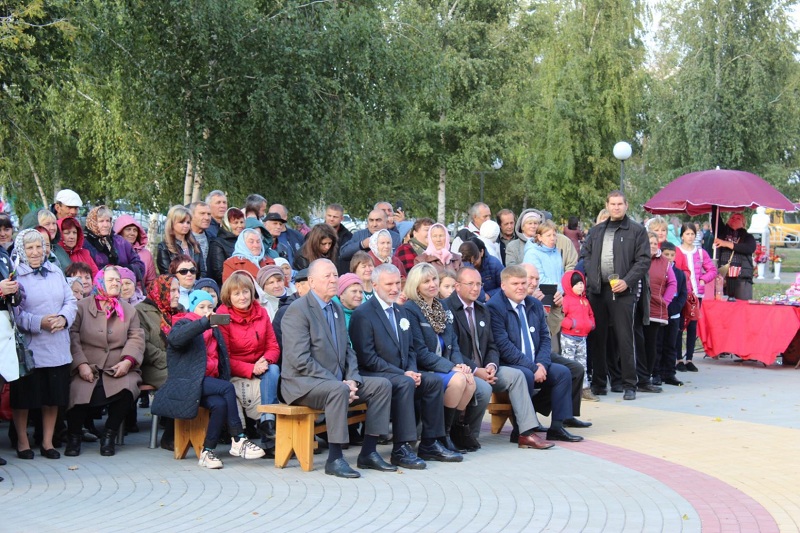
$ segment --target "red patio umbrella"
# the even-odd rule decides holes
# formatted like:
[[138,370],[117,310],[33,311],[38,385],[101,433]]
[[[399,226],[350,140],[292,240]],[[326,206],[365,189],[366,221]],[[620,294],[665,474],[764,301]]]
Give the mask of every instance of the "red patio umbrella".
[[795,210],[794,204],[772,186],[757,175],[743,171],[722,169],[713,169],[686,174],[674,180],[657,193],[644,205],[644,209],[654,214],[686,213],[693,216],[709,213],[716,208],[722,211],[739,211],[745,208],[754,208],[760,206],[789,211]]

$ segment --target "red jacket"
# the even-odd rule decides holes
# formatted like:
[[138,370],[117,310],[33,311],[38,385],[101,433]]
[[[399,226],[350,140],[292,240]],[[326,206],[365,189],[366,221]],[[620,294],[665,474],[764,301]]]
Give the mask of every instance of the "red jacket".
[[256,301],[251,306],[249,316],[244,318],[223,304],[217,309],[218,314],[231,314],[231,324],[220,327],[230,358],[231,373],[233,377],[253,378],[253,369],[257,360],[263,356],[270,364],[277,364],[280,356],[280,349],[270,320],[266,310]]
[[[564,291],[564,295],[562,305],[564,316],[561,327],[561,332],[566,335],[581,337],[587,337],[591,331],[595,328],[595,323],[593,311],[586,296],[585,284],[585,278],[583,274],[575,270],[571,270],[564,273],[561,282]],[[584,291],[581,295],[577,295],[572,289],[571,278],[573,273],[578,273],[584,281]]]
[[77,234],[77,241],[75,247],[70,249],[65,246],[63,239],[63,234],[62,223],[67,219],[61,219],[56,222],[58,223],[60,239],[58,244],[66,251],[73,263],[82,262],[88,265],[92,272],[92,280],[99,270],[89,251],[84,248],[84,234],[82,229],[80,223],[76,224]]

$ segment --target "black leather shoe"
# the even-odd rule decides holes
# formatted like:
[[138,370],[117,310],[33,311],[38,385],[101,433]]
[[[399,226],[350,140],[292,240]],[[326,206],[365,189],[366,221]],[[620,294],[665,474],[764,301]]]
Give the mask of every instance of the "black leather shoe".
[[403,443],[400,447],[392,451],[390,458],[390,464],[404,468],[421,470],[426,468],[426,463],[416,455],[411,446],[407,443]]
[[635,400],[636,398],[636,391],[632,389],[627,389],[629,390],[625,390],[623,398],[623,400]]
[[555,429],[551,428],[547,433],[546,438],[551,441],[578,442],[583,440],[583,437],[569,433],[569,432],[562,428],[560,429]]
[[592,426],[592,422],[585,422],[578,419],[574,417],[563,420],[563,424],[565,427],[578,428],[587,428]]
[[115,442],[117,434],[117,431],[109,430],[105,430],[101,436],[100,441],[100,452],[101,456],[115,456]]
[[351,468],[344,458],[339,458],[333,461],[326,462],[325,469],[325,473],[329,475],[333,475],[337,477],[346,478],[359,478],[361,474]]
[[50,459],[58,459],[62,456],[57,450],[53,448],[49,449],[45,449],[42,445],[40,448],[40,454],[44,457]]
[[618,393],[623,393],[623,387],[620,385],[612,385],[611,388],[611,392]]
[[0,458],[0,466],[5,466],[7,463],[7,461],[1,457]]
[[662,392],[662,388],[648,383],[636,386],[639,392],[658,393]]
[[463,456],[459,453],[450,450],[441,445],[438,441],[434,441],[431,445],[424,445],[420,444],[417,451],[417,455],[424,460],[431,460],[443,462],[460,462],[463,460]]
[[692,372],[698,372],[698,368],[694,365],[692,361],[687,361],[687,362],[685,366],[687,371]]
[[276,433],[274,420],[269,419],[264,421],[260,421],[257,426],[257,431],[264,437],[269,440],[275,439]]
[[65,456],[74,457],[79,456],[81,451],[82,435],[73,434],[69,434],[67,440],[66,448],[64,454]]
[[372,452],[365,456],[359,455],[357,459],[357,467],[361,469],[371,469],[383,472],[393,472],[397,471],[397,467],[388,463],[376,452]]
[[683,386],[683,382],[673,377],[668,377],[663,380],[664,383],[669,385],[678,386]]
[[654,376],[651,381],[653,385],[657,386],[661,386],[662,384],[662,380],[660,376]]
[[537,427],[532,428],[532,431],[539,433],[546,433],[548,430],[549,429],[545,427],[540,424],[541,425],[535,426]]
[[165,439],[162,435],[162,437],[160,440],[160,448],[170,451],[174,451],[174,440]]
[[450,438],[455,446],[468,452],[472,452],[477,451],[481,447],[479,442],[472,435],[469,426],[465,424],[454,424],[451,428]]
[[32,449],[21,450],[17,450],[16,454],[19,459],[30,460],[34,459],[34,453]]
[[684,362],[680,362],[676,364],[676,371],[682,372],[686,372],[687,370],[686,364]]
[[457,446],[451,439],[450,435],[446,435],[438,440],[443,447],[452,451],[459,453],[467,453],[466,449],[461,449],[463,448]]

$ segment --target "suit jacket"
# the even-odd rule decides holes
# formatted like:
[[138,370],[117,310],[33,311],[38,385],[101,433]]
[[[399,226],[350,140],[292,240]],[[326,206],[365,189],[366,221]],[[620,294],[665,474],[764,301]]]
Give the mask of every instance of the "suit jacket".
[[296,300],[290,305],[282,319],[283,343],[281,378],[281,392],[286,402],[291,404],[306,394],[325,380],[354,380],[360,384],[362,379],[358,371],[358,364],[354,352],[350,348],[343,310],[334,302],[336,333],[336,343],[332,337],[327,320],[314,294],[310,292],[305,296]]
[[[477,342],[480,353],[481,368],[493,363],[498,367],[500,359],[491,326],[491,316],[489,311],[483,303],[477,301],[473,304],[475,324],[478,336]],[[474,370],[477,366],[473,357],[473,349],[472,336],[467,317],[463,304],[457,293],[454,291],[444,302],[447,308],[451,310],[454,316],[454,328],[460,350],[464,358],[464,362]]]
[[437,345],[440,341],[439,337],[423,314],[421,309],[415,301],[409,300],[404,306],[410,320],[413,340],[413,351],[415,352],[418,366],[423,370],[445,373],[450,372],[456,364],[467,363],[460,350],[452,323],[445,321],[445,329],[441,335],[443,343],[442,356],[436,355]]
[[[491,315],[491,327],[498,350],[501,363],[505,365],[524,366],[535,372],[537,367],[529,357],[522,352],[519,315],[505,294],[501,293],[491,299],[487,305]],[[540,301],[528,295],[523,302],[526,310],[526,317],[534,346],[535,355],[535,364],[540,363],[548,370],[551,363],[551,341],[544,308]]]
[[399,305],[393,304],[394,313],[398,333],[396,337],[387,315],[377,298],[371,298],[355,309],[351,315],[349,328],[354,349],[356,353],[360,369],[366,373],[386,373],[402,375],[407,371],[418,371],[415,355],[411,348],[412,344],[412,336],[407,315]]

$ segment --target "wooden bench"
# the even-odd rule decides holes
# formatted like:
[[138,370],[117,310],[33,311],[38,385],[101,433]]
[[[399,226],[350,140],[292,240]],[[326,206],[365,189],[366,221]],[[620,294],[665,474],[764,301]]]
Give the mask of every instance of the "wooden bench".
[[501,392],[499,393],[493,393],[489,404],[487,410],[491,415],[491,430],[492,434],[498,434],[502,429],[506,421],[513,416],[513,410],[507,392]]
[[[327,431],[327,424],[314,425],[315,419],[324,412],[307,407],[282,404],[259,405],[259,412],[275,414],[276,420],[275,467],[280,468],[285,467],[294,452],[304,472],[313,470],[313,452],[316,446],[314,435]],[[348,425],[365,421],[367,404],[360,404],[350,407],[348,413]]]
[[192,419],[175,419],[174,442],[174,455],[175,459],[180,460],[185,458],[190,447],[193,447],[198,458],[201,456],[209,419],[209,411],[205,408],[199,406],[197,416]]

